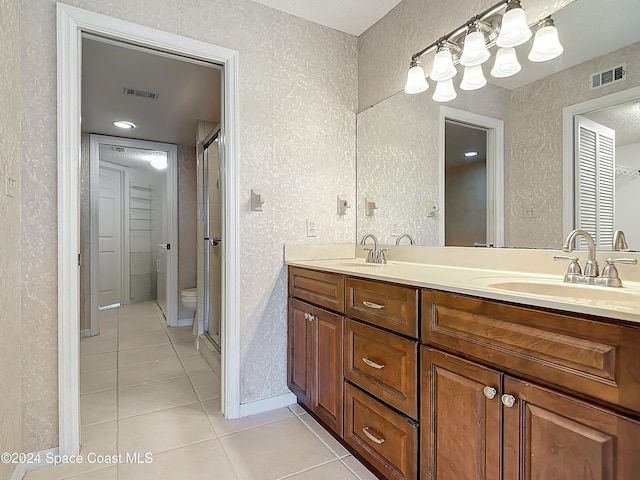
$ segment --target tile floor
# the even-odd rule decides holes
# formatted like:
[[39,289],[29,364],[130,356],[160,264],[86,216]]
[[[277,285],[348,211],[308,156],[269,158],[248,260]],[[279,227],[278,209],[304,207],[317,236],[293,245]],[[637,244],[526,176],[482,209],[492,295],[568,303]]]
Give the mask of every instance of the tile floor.
[[[273,480],[280,479],[315,480],[368,480],[376,478],[298,405],[232,421],[225,420],[220,411],[220,380],[194,346],[190,327],[168,329],[155,303],[147,302],[101,312],[101,335],[81,340],[81,426],[83,463],[50,466],[30,471],[25,480],[57,480],[70,478],[78,480],[205,480]],[[150,463],[126,463],[126,454],[140,454],[140,462],[144,462],[144,454],[149,453]],[[123,460],[116,464],[104,462],[119,454]]]

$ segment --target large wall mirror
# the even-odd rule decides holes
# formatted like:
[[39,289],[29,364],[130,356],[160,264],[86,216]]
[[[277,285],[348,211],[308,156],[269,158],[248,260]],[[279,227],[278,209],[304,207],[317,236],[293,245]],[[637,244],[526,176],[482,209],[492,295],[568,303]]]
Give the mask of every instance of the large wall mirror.
[[[478,91],[459,90],[456,100],[442,104],[432,101],[433,88],[421,94],[410,96],[401,91],[357,115],[357,237],[373,232],[384,244],[393,244],[400,235],[407,233],[420,245],[486,245],[537,248],[560,248],[568,230],[578,225],[576,195],[574,122],[578,115],[613,130],[613,229],[625,230],[629,249],[640,250],[640,214],[632,211],[640,202],[640,89],[640,48],[640,11],[637,0],[577,0],[552,14],[566,52],[555,60],[535,65],[527,60],[528,44],[517,53],[523,71],[506,79],[494,79],[485,71],[489,84]],[[458,155],[479,150],[477,155],[451,161],[459,171],[474,171],[474,181],[484,183],[473,188],[468,177],[447,177],[446,146],[450,111],[460,111],[503,123],[503,140],[493,152],[486,144],[486,136],[477,134],[476,122],[460,122],[486,146],[457,148]],[[456,238],[447,227],[447,215],[453,222],[455,212],[465,210],[445,195],[457,192],[466,193],[476,204],[485,202],[487,230],[475,229],[479,233]],[[604,73],[605,86],[593,86],[594,75],[610,71],[621,65],[625,75],[621,81],[609,82]],[[497,154],[504,159],[497,172],[489,169],[490,157]],[[611,249],[611,240],[602,237],[597,248]],[[573,111],[567,134],[563,115]],[[465,139],[457,137],[450,145],[461,146]],[[483,173],[478,169],[482,160],[488,167]],[[457,88],[462,77],[459,73],[453,81]],[[592,203],[600,205],[598,198],[591,198]],[[486,197],[477,196],[486,188]]]

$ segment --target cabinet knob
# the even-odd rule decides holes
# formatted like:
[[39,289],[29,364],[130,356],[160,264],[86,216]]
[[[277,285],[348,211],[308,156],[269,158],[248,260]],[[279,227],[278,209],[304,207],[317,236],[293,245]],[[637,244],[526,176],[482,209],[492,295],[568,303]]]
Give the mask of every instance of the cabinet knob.
[[308,315],[310,314],[305,312],[304,314],[305,318],[305,319],[309,320],[310,315]]
[[508,394],[504,394],[501,398],[503,405],[509,408],[513,407],[515,404],[516,400],[514,396]]
[[487,399],[493,399],[497,393],[497,390],[494,388],[489,386],[485,386],[483,390],[483,393]]
[[370,427],[367,426],[362,429],[363,433],[371,440],[375,443],[379,445],[384,444],[385,440],[383,437],[382,439],[378,438],[371,433],[370,432]]

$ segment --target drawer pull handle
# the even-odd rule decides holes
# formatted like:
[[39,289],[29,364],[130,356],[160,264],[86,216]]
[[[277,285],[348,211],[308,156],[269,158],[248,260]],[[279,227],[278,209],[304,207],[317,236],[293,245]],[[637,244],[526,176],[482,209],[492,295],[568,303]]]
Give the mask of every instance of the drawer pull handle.
[[364,434],[371,440],[377,444],[379,445],[384,444],[385,440],[384,438],[380,439],[376,437],[372,434],[370,432],[370,427],[365,427],[362,429]]
[[384,365],[382,365],[375,362],[366,357],[363,357],[362,360],[365,364],[371,367],[378,369],[382,369],[386,366]]
[[501,398],[502,402],[505,407],[510,408],[514,406],[516,402],[516,400],[514,396],[506,394],[503,394]]
[[367,301],[363,301],[362,303],[367,307],[375,309],[384,309],[385,307],[386,306],[375,303]]
[[493,399],[497,393],[496,389],[492,387],[488,386],[485,386],[483,390],[483,393],[487,399]]

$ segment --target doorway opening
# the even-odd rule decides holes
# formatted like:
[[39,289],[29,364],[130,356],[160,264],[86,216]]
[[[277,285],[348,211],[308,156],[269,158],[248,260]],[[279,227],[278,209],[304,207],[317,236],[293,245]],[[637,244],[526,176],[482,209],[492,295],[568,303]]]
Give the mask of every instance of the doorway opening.
[[79,333],[80,327],[80,283],[79,272],[80,246],[79,189],[81,145],[81,104],[78,92],[82,92],[82,37],[87,34],[118,42],[123,42],[134,48],[152,49],[160,55],[176,56],[187,62],[205,62],[222,66],[223,99],[220,142],[224,151],[221,182],[222,216],[222,230],[226,245],[222,250],[224,287],[221,304],[224,321],[221,327],[223,340],[222,364],[221,407],[226,418],[240,417],[239,356],[239,262],[237,246],[238,230],[238,166],[237,162],[238,130],[238,52],[206,43],[58,3],[57,7],[58,65],[58,267],[58,353],[59,451],[61,455],[77,455],[80,443]]
[[[83,144],[89,135],[90,152],[88,168],[83,165],[83,170],[89,170],[89,189],[90,239],[84,240],[81,232],[82,245],[88,240],[91,253],[89,268],[80,266],[82,276],[88,268],[90,281],[81,283],[81,304],[87,296],[82,293],[86,285],[90,287],[91,310],[89,315],[84,307],[81,321],[90,318],[90,336],[99,335],[99,311],[147,300],[155,300],[162,311],[169,327],[179,326],[177,294],[178,263],[177,150],[176,145],[108,136],[83,134]],[[81,201],[81,209],[85,208],[86,201]],[[81,325],[82,333],[87,325]],[[86,181],[83,175],[81,183]]]
[[504,245],[504,121],[449,107],[440,106],[441,130],[440,155],[440,226],[439,230],[440,246],[474,246],[499,247]]

